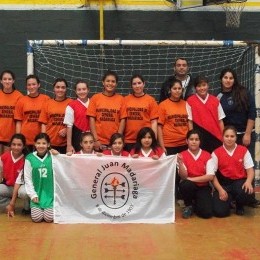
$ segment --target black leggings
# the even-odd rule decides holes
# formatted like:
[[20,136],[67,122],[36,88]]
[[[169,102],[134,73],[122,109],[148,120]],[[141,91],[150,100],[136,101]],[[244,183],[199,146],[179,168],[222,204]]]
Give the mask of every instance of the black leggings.
[[208,218],[212,217],[213,213],[213,207],[211,190],[210,186],[198,186],[193,182],[189,180],[184,180],[179,183],[179,188],[184,200],[185,206],[189,206],[194,205],[194,209],[196,214],[200,217],[204,218]]
[[215,216],[218,217],[226,217],[230,215],[230,203],[233,199],[235,201],[238,207],[251,204],[254,202],[254,194],[251,194],[245,193],[244,189],[242,189],[243,184],[245,183],[246,179],[240,179],[236,180],[232,180],[231,179],[229,183],[222,184],[220,183],[221,185],[228,194],[228,198],[227,201],[223,201],[219,199],[219,194],[216,190],[213,194],[213,211]]

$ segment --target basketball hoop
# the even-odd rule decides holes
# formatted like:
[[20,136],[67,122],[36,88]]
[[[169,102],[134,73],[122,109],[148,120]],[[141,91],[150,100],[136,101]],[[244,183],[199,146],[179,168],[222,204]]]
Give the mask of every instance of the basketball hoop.
[[241,14],[245,6],[245,4],[247,0],[227,0],[225,1],[216,1],[216,4],[220,5],[225,12],[226,14],[226,27],[229,28],[239,28],[240,24],[240,20]]

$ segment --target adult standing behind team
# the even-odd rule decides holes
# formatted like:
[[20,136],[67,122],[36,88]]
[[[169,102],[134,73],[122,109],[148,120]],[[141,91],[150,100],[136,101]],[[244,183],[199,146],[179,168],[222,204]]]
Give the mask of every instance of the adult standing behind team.
[[132,76],[130,81],[133,92],[124,98],[124,112],[127,116],[125,123],[125,129],[124,133],[125,139],[125,150],[129,151],[135,146],[137,134],[141,128],[146,127],[151,127],[157,137],[157,123],[159,115],[158,112],[158,106],[154,98],[144,92],[145,82],[142,76],[138,74]]
[[14,118],[16,121],[16,133],[22,133],[26,138],[26,143],[30,151],[34,150],[33,149],[34,140],[35,136],[41,132],[41,126],[38,121],[40,113],[44,103],[50,98],[46,95],[39,93],[40,83],[39,78],[35,75],[30,75],[26,77],[26,87],[29,95],[23,97],[19,99],[15,108]]
[[50,138],[51,147],[61,153],[66,153],[66,149],[67,137],[66,139],[67,130],[66,125],[63,124],[65,114],[65,110],[67,106],[72,100],[66,97],[66,92],[68,88],[68,84],[66,80],[61,78],[57,78],[53,84],[54,98],[49,100],[45,103],[43,107],[38,121],[41,123],[41,130],[43,133],[47,133]]
[[172,85],[173,81],[176,79],[180,80],[182,83],[183,90],[182,94],[182,98],[186,100],[188,97],[195,93],[193,80],[191,74],[189,74],[189,65],[187,59],[180,57],[181,58],[177,58],[175,62],[173,67],[174,75],[170,76],[162,85],[160,93],[159,103],[163,101],[168,98],[170,94],[169,90]]
[[104,88],[103,92],[93,95],[87,113],[89,117],[90,129],[94,136],[95,140],[95,148],[98,149],[104,148],[109,145],[111,135],[117,132],[123,133],[123,128],[125,123],[125,119],[126,115],[123,115],[123,102],[124,98],[119,94],[115,93],[118,82],[118,76],[115,72],[111,71],[107,71],[104,75],[102,79],[102,83]]
[[2,72],[0,77],[2,88],[0,91],[0,155],[5,151],[9,149],[9,143],[13,134],[15,133],[15,129],[14,112],[16,104],[18,100],[18,99],[22,97],[22,95],[19,91],[15,90],[14,81],[15,83],[15,76],[13,72],[9,70],[6,70]]

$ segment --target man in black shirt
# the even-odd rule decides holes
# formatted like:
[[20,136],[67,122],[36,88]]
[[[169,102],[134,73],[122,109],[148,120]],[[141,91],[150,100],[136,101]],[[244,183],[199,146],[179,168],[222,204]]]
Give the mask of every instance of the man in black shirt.
[[195,93],[195,90],[193,84],[193,80],[191,76],[188,72],[189,72],[189,66],[188,61],[184,58],[179,58],[175,61],[173,69],[174,71],[174,75],[170,76],[162,85],[161,91],[160,92],[160,96],[159,103],[168,98],[169,96],[170,88],[172,85],[173,80],[177,79],[181,81],[182,82],[183,92],[183,99],[185,99],[185,100],[191,95]]

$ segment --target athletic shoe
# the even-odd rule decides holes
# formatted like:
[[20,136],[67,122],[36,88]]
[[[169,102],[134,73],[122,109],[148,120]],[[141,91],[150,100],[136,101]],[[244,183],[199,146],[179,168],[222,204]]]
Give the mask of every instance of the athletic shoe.
[[176,202],[180,208],[184,208],[185,206],[184,200],[180,199],[179,198]]
[[21,215],[30,215],[31,213],[31,209],[26,210],[26,209],[23,208],[21,213],[23,214]]
[[182,217],[186,219],[190,218],[191,217],[193,213],[193,209],[192,206],[188,206],[184,208],[182,212]]
[[235,209],[236,207],[236,201],[231,201],[230,204],[230,209]]
[[253,203],[251,203],[247,206],[254,208],[256,208],[260,207],[260,200],[254,199]]
[[245,215],[244,214],[244,207],[242,206],[237,206],[236,209],[236,215],[241,216]]

